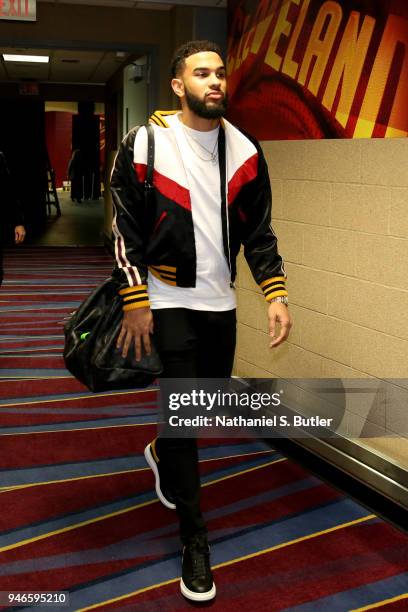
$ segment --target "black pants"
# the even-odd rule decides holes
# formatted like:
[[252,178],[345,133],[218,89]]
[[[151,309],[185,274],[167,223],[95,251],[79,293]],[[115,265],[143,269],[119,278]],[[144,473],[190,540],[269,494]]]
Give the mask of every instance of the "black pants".
[[[231,374],[234,357],[236,338],[236,310],[217,312],[199,311],[181,308],[153,310],[155,342],[164,366],[162,377],[171,378],[228,378]],[[167,477],[176,501],[176,507],[180,523],[180,536],[184,545],[192,535],[207,532],[200,508],[200,481],[196,438],[168,438],[160,437],[156,445],[159,457],[165,467]]]

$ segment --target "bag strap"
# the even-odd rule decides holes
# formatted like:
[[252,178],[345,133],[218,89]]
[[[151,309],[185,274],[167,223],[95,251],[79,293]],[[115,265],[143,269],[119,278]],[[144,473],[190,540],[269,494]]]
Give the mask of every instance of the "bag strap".
[[154,133],[153,126],[149,123],[145,125],[147,133],[148,140],[147,153],[147,165],[146,178],[144,184],[145,195],[146,203],[149,204],[153,194],[153,182],[154,160],[155,150]]

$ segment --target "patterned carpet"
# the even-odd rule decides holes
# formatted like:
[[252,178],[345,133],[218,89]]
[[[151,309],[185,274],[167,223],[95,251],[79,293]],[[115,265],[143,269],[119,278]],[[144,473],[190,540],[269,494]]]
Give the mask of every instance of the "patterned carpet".
[[[175,514],[162,506],[154,496],[152,475],[143,458],[143,447],[155,434],[157,388],[121,393],[91,394],[68,374],[62,361],[62,322],[97,282],[109,274],[112,260],[99,248],[21,248],[6,254],[6,279],[0,294],[0,591],[69,591],[71,604],[63,610],[183,611],[194,607],[179,595],[180,551]],[[200,467],[202,475],[202,504],[209,529],[213,564],[218,593],[215,601],[207,605],[216,611],[291,611],[408,610],[408,538],[367,510],[262,443],[243,439],[203,440],[200,444]]]

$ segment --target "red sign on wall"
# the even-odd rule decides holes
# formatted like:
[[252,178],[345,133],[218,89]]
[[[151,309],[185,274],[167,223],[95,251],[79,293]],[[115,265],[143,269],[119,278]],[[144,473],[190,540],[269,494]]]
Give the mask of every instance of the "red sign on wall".
[[404,0],[345,0],[341,2],[318,0],[229,0],[228,63],[230,107],[228,116],[231,120],[261,139],[406,137],[408,132],[408,3]]
[[28,95],[30,96],[35,95],[35,96],[39,95],[39,84],[36,82],[21,82],[23,83],[19,83],[19,94],[22,95]]
[[0,0],[0,20],[34,21],[36,21],[36,0]]

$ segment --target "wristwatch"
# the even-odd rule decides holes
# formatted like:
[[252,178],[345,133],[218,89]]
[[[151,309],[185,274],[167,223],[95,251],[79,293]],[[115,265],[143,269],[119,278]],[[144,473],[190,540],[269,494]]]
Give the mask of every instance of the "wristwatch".
[[288,297],[286,296],[279,296],[274,298],[273,299],[272,297],[271,302],[277,302],[285,304],[287,307],[288,305]]

